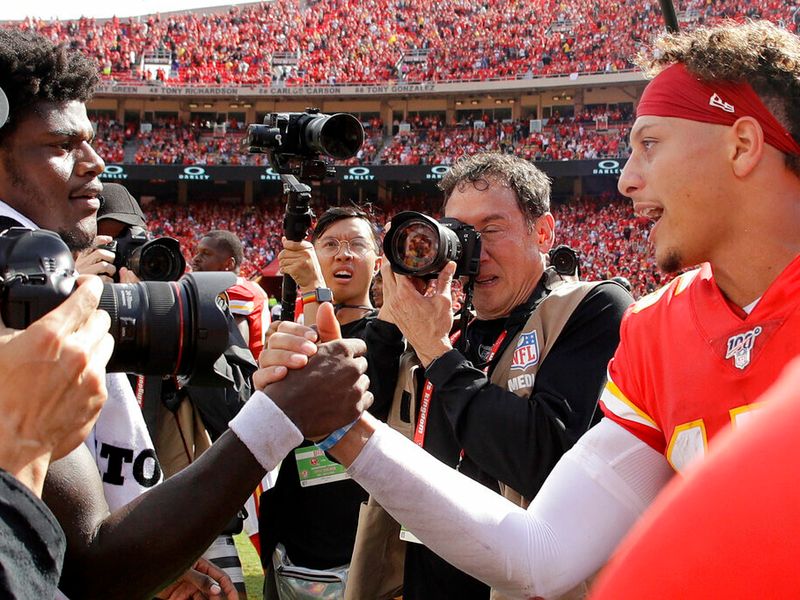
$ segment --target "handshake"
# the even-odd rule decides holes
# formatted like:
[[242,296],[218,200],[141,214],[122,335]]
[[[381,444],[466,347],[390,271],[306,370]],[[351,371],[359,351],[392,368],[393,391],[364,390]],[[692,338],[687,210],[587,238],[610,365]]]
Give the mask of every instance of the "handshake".
[[369,390],[369,379],[366,374],[367,362],[363,355],[366,351],[365,342],[357,339],[342,339],[339,325],[331,304],[325,303],[318,308],[316,329],[286,321],[273,323],[268,334],[267,345],[259,358],[259,369],[253,376],[254,386],[268,395],[292,421],[307,439],[318,440],[354,421],[372,405],[373,397]]

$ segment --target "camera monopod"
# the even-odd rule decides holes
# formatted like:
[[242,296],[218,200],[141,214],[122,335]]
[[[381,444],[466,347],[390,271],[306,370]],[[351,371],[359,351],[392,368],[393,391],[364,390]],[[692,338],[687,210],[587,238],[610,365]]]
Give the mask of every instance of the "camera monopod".
[[[313,218],[313,213],[310,207],[311,193],[311,188],[307,185],[299,182],[295,176],[283,174],[281,178],[284,186],[284,194],[287,199],[286,210],[283,223],[285,237],[290,240],[299,242],[305,239]],[[281,312],[280,321],[293,321],[295,317],[295,306],[297,295],[297,284],[291,276],[284,274],[282,285]]]

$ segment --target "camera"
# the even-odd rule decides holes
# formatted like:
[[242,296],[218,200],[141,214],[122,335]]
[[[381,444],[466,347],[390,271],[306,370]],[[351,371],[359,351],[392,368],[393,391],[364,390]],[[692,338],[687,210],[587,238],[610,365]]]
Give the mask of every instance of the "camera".
[[480,234],[474,228],[455,219],[445,218],[438,221],[424,214],[412,211],[404,211],[396,215],[391,222],[391,227],[384,240],[384,253],[392,266],[393,271],[400,274],[430,279],[436,277],[449,260],[456,261],[456,271],[454,277],[468,276],[472,277],[478,274],[480,263],[481,245]]
[[[196,385],[218,385],[223,383],[214,372],[213,364],[228,346],[227,301],[224,291],[235,283],[235,275],[227,272],[188,274],[178,281],[162,282],[149,281],[135,284],[105,284],[99,307],[109,313],[111,320],[110,332],[115,341],[115,348],[107,367],[108,372],[127,372],[145,375],[180,375]],[[74,291],[77,278],[71,253],[59,236],[53,232],[42,230],[33,231],[15,227],[0,233],[0,314],[7,327],[23,329],[59,305]]]
[[580,277],[580,264],[577,252],[568,246],[562,244],[550,250],[549,255],[549,263],[559,275]]
[[322,155],[339,160],[348,159],[357,153],[364,141],[364,132],[360,121],[353,115],[346,113],[338,113],[330,115],[320,113],[319,109],[308,108],[305,113],[266,113],[262,124],[250,124],[242,145],[251,153],[268,153],[271,165],[280,174],[296,175],[302,178],[321,180],[333,174],[333,168],[318,158]]
[[356,117],[347,113],[338,113],[331,115],[321,114],[318,109],[307,109],[306,113],[268,113],[264,118],[263,124],[252,124],[248,126],[244,143],[251,153],[268,152],[284,155],[307,157],[319,154],[342,160],[352,157],[359,151],[364,139],[363,127]]
[[184,274],[186,265],[178,240],[168,237],[157,238],[150,241],[147,231],[139,226],[128,226],[122,235],[116,238],[111,243],[99,246],[115,253],[114,265],[117,270],[114,276],[115,281],[119,281],[119,269],[124,266],[134,272],[140,279],[148,281],[176,281]]

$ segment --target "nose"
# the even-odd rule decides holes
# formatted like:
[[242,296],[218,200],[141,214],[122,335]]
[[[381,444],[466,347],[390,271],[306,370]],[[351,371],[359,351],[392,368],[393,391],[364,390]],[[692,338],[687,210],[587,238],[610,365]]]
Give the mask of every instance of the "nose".
[[81,152],[76,168],[77,175],[86,176],[88,175],[97,176],[105,170],[105,162],[94,149],[88,141],[82,143]]
[[618,189],[621,194],[628,197],[633,197],[633,195],[642,190],[644,186],[644,182],[634,162],[633,157],[631,157],[626,164],[621,173],[618,183]]

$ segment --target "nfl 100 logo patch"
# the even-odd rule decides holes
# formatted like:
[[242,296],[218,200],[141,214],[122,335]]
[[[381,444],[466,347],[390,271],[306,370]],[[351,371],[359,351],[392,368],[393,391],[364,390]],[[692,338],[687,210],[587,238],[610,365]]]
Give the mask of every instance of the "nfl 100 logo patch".
[[735,367],[741,370],[745,369],[751,361],[751,355],[756,339],[762,332],[762,326],[757,326],[751,330],[731,336],[727,342],[727,349],[725,359],[733,358]]
[[516,348],[513,355],[512,363],[510,369],[523,370],[538,363],[540,356],[540,352],[537,331],[535,330],[529,333],[523,333],[520,337]]

